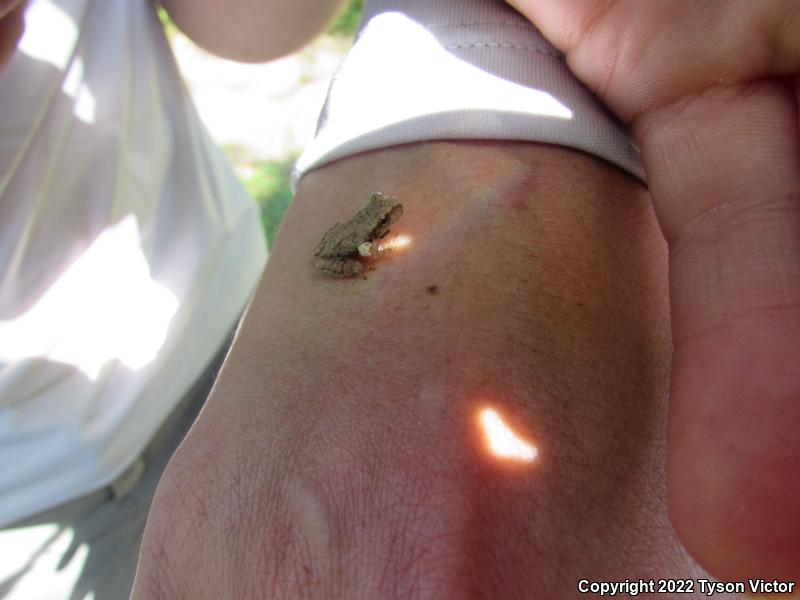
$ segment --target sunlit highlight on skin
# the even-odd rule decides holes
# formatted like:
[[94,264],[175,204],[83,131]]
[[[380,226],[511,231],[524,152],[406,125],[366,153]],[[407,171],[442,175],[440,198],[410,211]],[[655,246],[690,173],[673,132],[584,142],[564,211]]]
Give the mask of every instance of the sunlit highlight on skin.
[[380,243],[378,249],[379,252],[389,252],[406,249],[411,243],[411,238],[405,235],[399,235],[391,239]]
[[498,458],[522,462],[531,462],[535,460],[538,454],[537,448],[529,442],[518,436],[504,421],[497,411],[487,407],[480,410],[478,414],[478,419],[486,441],[487,448],[491,454]]

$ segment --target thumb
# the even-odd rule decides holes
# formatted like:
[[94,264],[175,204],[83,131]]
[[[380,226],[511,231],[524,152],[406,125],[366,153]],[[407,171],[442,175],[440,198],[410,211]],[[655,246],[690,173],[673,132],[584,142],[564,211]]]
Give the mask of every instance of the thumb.
[[508,0],[524,11],[553,43],[567,53],[568,64],[624,118],[632,119],[659,222],[670,246],[670,287],[674,344],[668,454],[668,476],[671,516],[684,544],[705,568],[720,578],[800,577],[800,338],[800,153],[796,75],[791,86],[783,79],[763,77],[796,73],[800,65],[800,13],[797,3],[646,3],[622,0]]
[[800,151],[794,93],[780,81],[764,81],[715,90],[643,116],[636,124],[651,191],[670,250],[670,295],[674,343],[668,453],[668,485],[672,519],[684,543],[703,566],[720,578],[773,577],[800,577],[800,368]]

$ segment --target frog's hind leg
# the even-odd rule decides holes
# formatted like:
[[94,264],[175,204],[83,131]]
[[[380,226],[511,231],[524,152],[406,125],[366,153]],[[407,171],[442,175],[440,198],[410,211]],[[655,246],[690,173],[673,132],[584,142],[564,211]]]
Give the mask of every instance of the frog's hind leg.
[[359,261],[354,259],[346,259],[318,258],[315,262],[315,267],[335,277],[345,278],[354,276],[360,273],[365,269],[365,265]]
[[[324,250],[331,234],[332,229],[326,231],[321,240],[316,247],[313,252],[313,256],[319,256]],[[334,227],[338,226],[338,224]]]

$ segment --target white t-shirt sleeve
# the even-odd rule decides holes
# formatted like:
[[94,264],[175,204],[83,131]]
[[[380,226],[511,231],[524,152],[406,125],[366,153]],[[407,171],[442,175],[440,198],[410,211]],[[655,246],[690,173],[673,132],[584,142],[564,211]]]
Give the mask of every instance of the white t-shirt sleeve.
[[638,152],[622,124],[571,74],[561,53],[551,46],[529,21],[501,0],[367,0],[356,41],[333,81],[319,121],[316,138],[296,164],[295,183],[308,171],[337,159],[368,150],[405,143],[435,139],[499,139],[551,143],[578,149],[600,157],[643,180],[644,176]]

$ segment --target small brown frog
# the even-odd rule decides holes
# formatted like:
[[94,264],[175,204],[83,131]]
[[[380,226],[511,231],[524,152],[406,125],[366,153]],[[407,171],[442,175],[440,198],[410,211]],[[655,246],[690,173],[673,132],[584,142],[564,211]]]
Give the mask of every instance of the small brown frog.
[[368,204],[346,223],[337,223],[327,231],[313,253],[316,258],[315,267],[335,277],[350,277],[358,274],[366,268],[365,264],[358,260],[359,256],[370,256],[376,259],[380,254],[377,242],[389,233],[391,225],[399,219],[403,212],[403,206],[394,198],[387,197],[380,193],[374,193],[370,198]]

